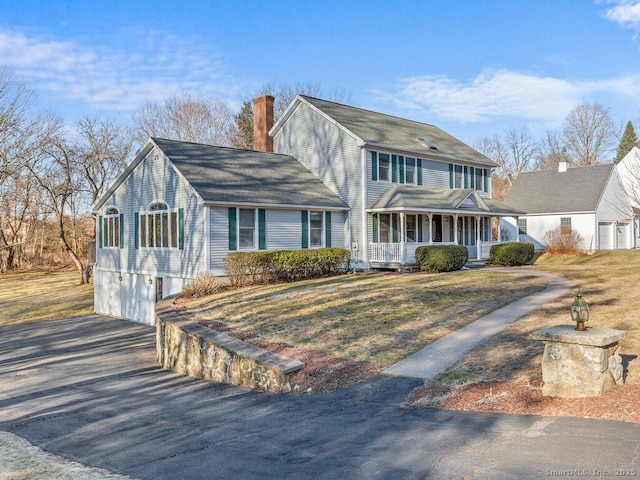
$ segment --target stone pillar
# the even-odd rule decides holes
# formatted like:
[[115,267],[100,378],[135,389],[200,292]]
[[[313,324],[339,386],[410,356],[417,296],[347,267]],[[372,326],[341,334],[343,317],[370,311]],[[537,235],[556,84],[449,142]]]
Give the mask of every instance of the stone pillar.
[[621,330],[589,328],[585,331],[576,331],[574,325],[561,325],[533,332],[532,339],[544,341],[544,350],[542,362],[543,384],[542,394],[546,396],[569,398],[579,398],[597,396],[623,382],[623,369],[620,356],[616,353],[618,342],[626,337],[626,332]]

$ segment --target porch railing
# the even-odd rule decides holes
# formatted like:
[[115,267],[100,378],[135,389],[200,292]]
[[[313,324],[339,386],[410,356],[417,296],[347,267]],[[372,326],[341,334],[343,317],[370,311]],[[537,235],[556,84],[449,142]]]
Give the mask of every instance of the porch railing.
[[[368,253],[370,262],[381,263],[393,263],[410,265],[415,264],[415,253],[417,248],[421,246],[436,245],[454,245],[454,242],[441,242],[435,243],[419,242],[409,242],[404,244],[404,253],[401,249],[402,243],[369,243]],[[481,259],[488,259],[490,250],[492,246],[501,242],[495,242],[481,241]]]

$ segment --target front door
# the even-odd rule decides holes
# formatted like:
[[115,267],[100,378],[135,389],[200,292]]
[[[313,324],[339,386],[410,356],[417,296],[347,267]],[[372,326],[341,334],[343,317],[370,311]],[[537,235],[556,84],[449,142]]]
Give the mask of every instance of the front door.
[[442,242],[442,215],[433,215],[432,220],[432,242]]

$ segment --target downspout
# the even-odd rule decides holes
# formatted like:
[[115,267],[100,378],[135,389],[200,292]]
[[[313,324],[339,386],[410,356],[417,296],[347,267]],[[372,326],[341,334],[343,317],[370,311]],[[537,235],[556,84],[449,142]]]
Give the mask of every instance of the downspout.
[[204,207],[204,250],[203,248],[205,259],[204,265],[205,267],[205,272],[210,272],[211,270],[210,245],[211,241],[210,234],[210,218],[211,208],[205,204]]

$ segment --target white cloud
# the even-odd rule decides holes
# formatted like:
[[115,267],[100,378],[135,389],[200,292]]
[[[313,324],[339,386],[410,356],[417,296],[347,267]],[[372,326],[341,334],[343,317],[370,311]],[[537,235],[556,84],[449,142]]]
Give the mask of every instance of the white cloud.
[[237,97],[237,91],[240,87],[226,72],[226,68],[216,56],[201,51],[201,46],[184,39],[165,35],[159,32],[145,32],[144,38],[133,32],[115,37],[109,48],[93,48],[71,40],[61,41],[38,37],[31,37],[17,31],[0,31],[0,62],[12,69],[26,80],[41,95],[51,96],[63,101],[80,103],[88,110],[115,109],[121,111],[132,111],[146,100],[160,100],[170,95],[183,91],[199,95],[210,95],[226,102]]
[[559,124],[576,105],[583,103],[590,103],[593,99],[611,95],[615,96],[640,98],[640,75],[623,77],[587,82],[524,74],[507,70],[483,72],[469,82],[465,83],[442,76],[431,76],[413,77],[400,81],[396,92],[374,92],[379,101],[394,105],[404,112],[412,112],[420,117],[429,118],[439,121],[450,121],[462,123],[481,123],[507,119],[516,119],[524,121],[543,122],[550,126]]
[[614,6],[606,9],[603,15],[607,19],[613,22],[617,23],[626,28],[640,30],[640,1],[634,0],[615,0],[607,2],[610,4],[615,4]]

